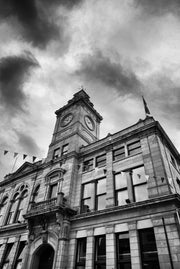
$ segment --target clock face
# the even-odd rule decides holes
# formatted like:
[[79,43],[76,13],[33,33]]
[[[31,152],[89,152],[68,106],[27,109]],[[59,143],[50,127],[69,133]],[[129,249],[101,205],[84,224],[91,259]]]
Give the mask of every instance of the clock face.
[[70,113],[66,115],[62,118],[61,122],[61,126],[64,127],[68,125],[72,120],[73,118],[73,114]]
[[86,115],[84,118],[86,125],[88,128],[89,129],[92,131],[94,130],[95,126],[94,122],[93,121],[90,117]]

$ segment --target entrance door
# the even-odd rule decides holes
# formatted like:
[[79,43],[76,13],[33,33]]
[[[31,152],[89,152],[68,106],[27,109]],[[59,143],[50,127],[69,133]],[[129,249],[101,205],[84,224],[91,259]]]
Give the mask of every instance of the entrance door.
[[31,269],[52,269],[53,267],[54,254],[54,250],[49,244],[45,244],[41,246],[34,255],[33,263],[31,267]]

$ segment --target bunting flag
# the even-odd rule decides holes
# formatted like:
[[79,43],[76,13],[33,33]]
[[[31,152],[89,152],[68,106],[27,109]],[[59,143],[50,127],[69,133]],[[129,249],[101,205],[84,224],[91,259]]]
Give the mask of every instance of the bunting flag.
[[4,155],[5,155],[9,152],[7,150],[4,150]]
[[23,160],[28,156],[25,154],[23,154]]
[[8,155],[6,154],[11,153],[11,156],[12,154],[14,159],[19,155],[21,155],[24,161],[28,156],[30,158],[31,157],[32,159],[33,164],[37,158],[36,156],[31,156],[27,155],[29,154],[24,154],[16,152],[8,151],[10,150],[5,150],[1,148],[0,147],[0,151],[4,152],[3,153],[3,155]]
[[145,112],[146,116],[151,116],[151,114],[146,102],[143,96],[142,96],[144,107]]
[[19,155],[18,154],[17,152],[14,152],[14,158]]

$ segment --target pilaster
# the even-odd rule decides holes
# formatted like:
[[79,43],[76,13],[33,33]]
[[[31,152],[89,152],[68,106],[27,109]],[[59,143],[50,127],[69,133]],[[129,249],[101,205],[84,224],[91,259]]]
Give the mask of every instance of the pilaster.
[[116,268],[116,246],[115,241],[114,226],[107,226],[106,229],[106,254],[107,252],[106,257],[106,268],[109,269]]
[[131,256],[131,263],[132,269],[141,269],[140,251],[139,240],[138,236],[137,225],[135,221],[134,222],[130,222],[128,223],[129,229],[130,246]]
[[94,240],[93,229],[89,229],[88,231],[87,229],[87,241],[86,256],[86,262],[85,267],[86,269],[90,269],[94,268]]

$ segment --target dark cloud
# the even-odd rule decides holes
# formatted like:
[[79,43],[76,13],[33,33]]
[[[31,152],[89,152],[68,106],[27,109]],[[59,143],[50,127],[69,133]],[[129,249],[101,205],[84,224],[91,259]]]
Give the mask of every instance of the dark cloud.
[[146,83],[147,90],[150,89],[147,92],[148,99],[153,105],[153,106],[158,108],[158,112],[165,118],[169,120],[171,123],[175,124],[178,129],[180,128],[180,89],[179,91],[180,86],[167,75],[166,76],[167,71],[162,72],[164,73],[158,73],[151,76]]
[[15,130],[15,132],[18,138],[18,143],[21,147],[24,152],[25,153],[26,153],[33,156],[35,155],[35,156],[39,154],[40,153],[40,149],[36,143],[34,139],[27,134],[19,132],[20,131]]
[[139,94],[141,90],[142,86],[141,82],[138,79],[135,74],[134,72],[129,69],[124,68],[121,64],[122,63],[116,63],[112,62],[109,58],[105,56],[100,52],[96,52],[95,54],[91,55],[86,55],[81,62],[81,66],[80,69],[75,72],[75,75],[82,77],[87,81],[97,81],[109,87],[116,89],[119,95],[133,94],[135,96]]
[[172,13],[178,15],[180,15],[180,1],[178,0],[135,0],[135,3],[137,7],[142,7],[145,12],[150,15],[161,16],[167,13]]
[[11,56],[5,57],[0,59],[0,88],[1,106],[8,108],[8,112],[12,112],[14,113],[20,111],[24,111],[25,104],[26,102],[26,98],[27,98],[22,88],[25,81],[30,73],[31,69],[40,65],[38,63],[37,61],[33,56],[31,53],[27,52],[23,54],[18,56]]
[[57,19],[56,15],[56,10],[59,6],[63,6],[70,9],[81,2],[81,0],[20,0],[0,0],[0,18],[8,20],[12,17],[16,17],[22,29],[23,29],[22,34],[25,39],[31,42],[35,46],[41,47],[45,47],[50,40],[55,39],[59,39],[63,42],[66,38],[65,31],[65,17],[61,15],[60,24],[55,23]]

